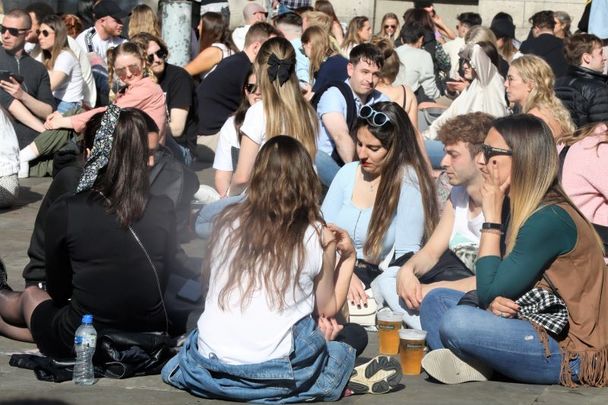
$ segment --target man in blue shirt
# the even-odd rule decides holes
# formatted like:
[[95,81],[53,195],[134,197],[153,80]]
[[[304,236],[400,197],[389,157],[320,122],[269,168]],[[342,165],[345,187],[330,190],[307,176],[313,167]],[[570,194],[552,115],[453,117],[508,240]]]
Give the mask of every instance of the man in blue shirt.
[[[347,100],[338,87],[333,86],[326,90],[322,95],[317,105],[317,113],[321,122],[318,143],[318,150],[315,162],[320,178],[324,185],[329,186],[340,166],[332,156],[335,151],[343,163],[352,162],[355,156],[355,144],[347,122],[347,115],[348,107]],[[345,82],[352,91],[357,113],[362,106],[382,101],[390,101],[387,96],[374,89],[378,82],[378,73],[384,63],[384,57],[378,48],[370,44],[360,44],[352,49],[347,67],[348,78]]]

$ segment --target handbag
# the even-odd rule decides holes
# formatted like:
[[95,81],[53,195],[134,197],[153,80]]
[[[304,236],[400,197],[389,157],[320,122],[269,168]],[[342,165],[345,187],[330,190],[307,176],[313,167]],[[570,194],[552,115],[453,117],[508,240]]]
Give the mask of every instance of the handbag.
[[102,368],[106,377],[121,379],[136,376],[158,374],[167,361],[178,352],[177,338],[169,337],[169,319],[157,270],[146,249],[130,224],[128,230],[143,252],[154,276],[165,319],[165,330],[161,332],[126,332],[115,330],[104,330],[98,338],[98,343],[94,357],[94,363]]
[[372,288],[364,290],[368,298],[367,302],[367,306],[362,305],[360,306],[354,305],[348,302],[349,322],[358,324],[362,326],[375,326],[376,322],[376,313],[378,309],[378,306],[373,296]]

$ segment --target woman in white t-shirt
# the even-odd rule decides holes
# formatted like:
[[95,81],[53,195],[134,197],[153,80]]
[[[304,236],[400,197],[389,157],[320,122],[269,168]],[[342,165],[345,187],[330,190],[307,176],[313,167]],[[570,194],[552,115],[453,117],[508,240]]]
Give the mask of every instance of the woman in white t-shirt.
[[240,129],[243,123],[246,113],[251,106],[261,100],[261,93],[257,85],[255,73],[251,73],[243,87],[243,98],[239,107],[236,111],[224,124],[220,130],[213,165],[215,172],[215,188],[220,196],[227,196],[232,177],[234,171],[237,163],[241,137]]
[[287,135],[299,140],[313,158],[316,153],[316,141],[319,129],[319,120],[315,110],[303,96],[295,71],[296,57],[295,50],[287,39],[280,37],[275,37],[266,41],[261,47],[254,63],[254,70],[262,96],[262,101],[252,106],[247,112],[241,128],[242,138],[237,166],[231,181],[230,195],[240,194],[246,187],[253,171],[255,158],[261,146],[272,137],[279,135]]
[[288,136],[275,136],[262,147],[257,156],[247,196],[240,204],[229,205],[218,217],[214,234],[208,244],[209,258],[205,265],[210,276],[204,311],[198,320],[197,327],[187,339],[179,353],[164,366],[161,376],[166,383],[206,398],[259,402],[295,402],[337,400],[348,390],[352,393],[387,392],[398,384],[401,377],[401,369],[398,360],[386,356],[378,357],[354,369],[355,348],[347,343],[334,341],[316,326],[314,318],[325,319],[336,315],[344,303],[356,256],[351,239],[345,231],[333,226],[325,226],[320,211],[321,186],[315,173],[311,156],[301,143]]
[[81,71],[79,61],[69,48],[68,41],[67,29],[62,19],[56,15],[51,15],[42,19],[39,30],[37,31],[39,43],[42,50],[42,61],[49,73],[51,89],[57,105],[57,111],[61,113],[78,109],[82,104],[84,93],[84,80]]
[[17,173],[19,169],[19,148],[16,134],[8,114],[4,109],[0,108],[0,209],[9,208],[15,203],[19,188]]

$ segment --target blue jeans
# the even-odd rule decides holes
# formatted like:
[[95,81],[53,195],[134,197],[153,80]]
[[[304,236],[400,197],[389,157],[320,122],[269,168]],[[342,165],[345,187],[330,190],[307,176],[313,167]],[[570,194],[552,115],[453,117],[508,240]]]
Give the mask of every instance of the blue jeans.
[[69,102],[65,101],[55,98],[56,106],[57,106],[56,111],[64,115],[67,112],[77,113],[75,112],[81,107],[82,103],[80,102]]
[[[427,331],[427,342],[431,349],[448,348],[459,357],[463,359],[472,358],[480,361],[506,377],[520,382],[542,384],[559,384],[562,358],[558,342],[549,335],[548,344],[551,355],[546,358],[544,346],[530,322],[525,320],[498,317],[491,312],[474,307],[456,304],[465,293],[447,289],[434,289],[424,298],[420,310],[422,328]],[[576,382],[580,363],[576,358],[570,362],[573,377]]]
[[355,349],[345,343],[332,341],[327,343],[310,315],[303,318],[292,327],[293,339],[293,349],[289,356],[271,360],[256,364],[236,365],[227,364],[212,356],[206,358],[199,353],[197,348],[198,330],[194,330],[187,339],[179,353],[164,366],[161,375],[164,382],[204,398],[212,398],[263,403],[318,401],[334,401],[340,398],[353,370],[355,358]]
[[191,166],[193,162],[193,157],[192,153],[190,149],[181,145],[177,143],[173,137],[167,136],[165,140],[165,146],[171,151],[173,155],[176,159],[187,167]]
[[331,156],[326,153],[321,151],[317,151],[315,158],[315,164],[319,178],[324,186],[329,187],[335,176],[340,169],[340,167]]
[[208,238],[212,231],[213,222],[220,212],[229,205],[240,202],[245,198],[244,195],[239,195],[221,199],[205,206],[198,213],[195,220],[195,233],[200,237],[204,239]]

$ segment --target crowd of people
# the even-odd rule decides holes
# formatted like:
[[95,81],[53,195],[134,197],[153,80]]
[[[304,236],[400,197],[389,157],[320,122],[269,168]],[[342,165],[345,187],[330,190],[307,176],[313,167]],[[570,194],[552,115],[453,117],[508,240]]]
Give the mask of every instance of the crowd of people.
[[[0,26],[0,209],[12,207],[18,199],[20,178],[53,176],[38,212],[23,274],[25,290],[13,292],[0,261],[0,335],[37,344],[42,354],[55,358],[73,357],[73,337],[83,315],[92,313],[97,331],[188,333],[178,354],[163,366],[162,381],[201,397],[266,402],[337,400],[345,395],[389,392],[398,386],[402,370],[396,358],[379,355],[355,368],[355,360],[367,346],[367,330],[348,314],[369,306],[401,312],[404,327],[428,331],[424,368],[431,377],[446,384],[488,380],[495,374],[523,383],[608,386],[608,278],[606,274],[608,231],[608,52],[608,32],[603,31],[608,13],[602,2],[591,1],[575,33],[568,13],[546,10],[531,15],[529,37],[518,42],[512,17],[501,11],[488,24],[473,10],[458,14],[455,30],[446,24],[430,2],[417,2],[401,16],[387,12],[376,33],[367,15],[342,23],[329,0],[273,0],[273,11],[252,0],[233,11],[224,0],[202,0],[193,22],[192,60],[182,68],[171,63],[156,11],[143,4],[126,11],[114,0],[96,0],[90,27],[85,16],[59,15],[45,2],[5,11]],[[194,324],[176,319],[166,299],[171,277],[177,273],[194,282],[203,298]],[[195,172],[200,143],[214,150],[214,185],[201,187]],[[207,240],[202,270],[195,268],[179,244],[194,234]],[[230,16],[241,12],[245,24],[230,31]]]

